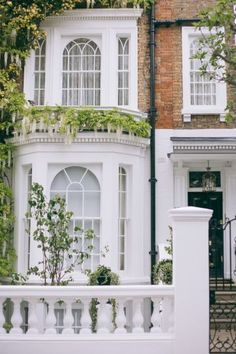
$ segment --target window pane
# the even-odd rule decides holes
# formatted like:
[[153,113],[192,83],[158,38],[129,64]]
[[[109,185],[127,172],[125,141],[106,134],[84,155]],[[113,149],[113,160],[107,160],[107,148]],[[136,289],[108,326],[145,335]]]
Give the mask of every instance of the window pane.
[[[65,95],[62,90],[62,96],[66,105],[100,105],[100,90],[101,86],[100,81],[100,73],[101,61],[100,50],[94,42],[84,38],[80,38],[69,43],[64,51],[64,63],[67,58],[70,64],[69,67],[69,71],[66,71],[67,65],[63,64],[63,68],[65,77],[63,80],[63,88],[66,87],[71,90],[69,97],[69,99],[65,100]],[[70,75],[74,75],[72,80]],[[98,92],[95,93],[95,87]],[[69,73],[73,71],[73,74]],[[69,77],[69,80],[65,80]]]
[[98,192],[84,192],[84,202],[85,206],[84,211],[84,216],[87,217],[91,217],[91,216],[95,217],[99,217],[100,213],[100,193]]

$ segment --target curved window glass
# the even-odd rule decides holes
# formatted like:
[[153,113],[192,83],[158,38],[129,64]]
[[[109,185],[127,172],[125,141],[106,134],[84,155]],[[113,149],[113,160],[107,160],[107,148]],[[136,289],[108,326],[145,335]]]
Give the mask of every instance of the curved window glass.
[[124,106],[129,104],[129,38],[118,38],[118,105],[120,106]]
[[119,167],[119,211],[118,228],[119,226],[118,235],[118,254],[119,270],[124,270],[125,268],[125,256],[126,250],[127,218],[127,176],[126,171],[123,167]]
[[[73,215],[70,227],[70,233],[74,236],[79,235],[74,231],[77,226],[82,230],[79,234],[82,238],[77,245],[73,247],[80,247],[84,252],[86,249],[86,241],[83,232],[84,231],[92,229],[95,235],[92,241],[93,250],[92,250],[91,255],[82,265],[83,269],[94,269],[98,266],[100,258],[100,185],[95,175],[89,170],[85,168],[77,166],[72,166],[64,169],[59,172],[54,179],[51,185],[51,199],[57,194],[65,198],[68,210],[73,212]],[[76,270],[81,269],[77,267]]]
[[63,67],[62,90],[62,104],[72,106],[83,106],[92,105],[90,106],[100,105],[101,77],[101,55],[100,50],[94,41],[84,38],[80,38],[70,42],[63,51]]
[[35,56],[34,77],[34,101],[36,105],[44,105],[45,99],[45,72],[46,52],[46,41],[44,40],[40,40],[38,44],[38,46],[35,50]]

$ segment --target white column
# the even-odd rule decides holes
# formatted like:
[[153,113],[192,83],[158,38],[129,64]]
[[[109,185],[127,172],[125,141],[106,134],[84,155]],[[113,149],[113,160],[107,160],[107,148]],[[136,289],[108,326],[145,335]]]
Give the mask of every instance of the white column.
[[187,194],[188,188],[187,184],[188,180],[188,169],[186,168],[178,168],[174,169],[174,207],[183,207],[188,205],[187,200]]
[[102,259],[102,263],[112,268],[113,272],[117,270],[118,244],[117,246],[118,224],[118,165],[117,161],[114,161],[114,156],[110,158],[107,158],[103,165],[103,177],[101,199],[102,197],[101,204],[102,225],[101,230],[101,249],[102,251],[107,244],[109,248],[109,251],[106,255],[106,257]]
[[184,207],[186,208],[173,209],[169,212],[172,219],[173,235],[173,280],[175,288],[175,316],[174,320],[176,340],[174,353],[177,354],[189,353],[194,354],[209,354],[209,276],[208,253],[208,222],[212,214],[212,210],[192,207]]

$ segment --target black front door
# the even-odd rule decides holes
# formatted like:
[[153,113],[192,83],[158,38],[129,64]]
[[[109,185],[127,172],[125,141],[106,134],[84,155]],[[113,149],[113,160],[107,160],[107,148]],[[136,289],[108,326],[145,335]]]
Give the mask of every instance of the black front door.
[[209,223],[209,253],[210,275],[212,277],[223,277],[223,232],[221,227],[217,227],[221,224],[223,215],[222,204],[222,192],[188,192],[188,205],[198,207],[212,209],[213,211],[213,215]]

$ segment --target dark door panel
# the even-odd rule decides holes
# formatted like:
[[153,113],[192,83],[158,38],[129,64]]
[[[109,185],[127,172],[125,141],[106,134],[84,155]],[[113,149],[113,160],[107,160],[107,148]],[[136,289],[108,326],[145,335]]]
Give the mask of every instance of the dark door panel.
[[210,272],[210,276],[215,277],[223,277],[223,233],[222,228],[217,227],[222,221],[223,215],[222,192],[188,192],[188,205],[198,207],[212,209],[214,214],[209,222],[209,254]]

